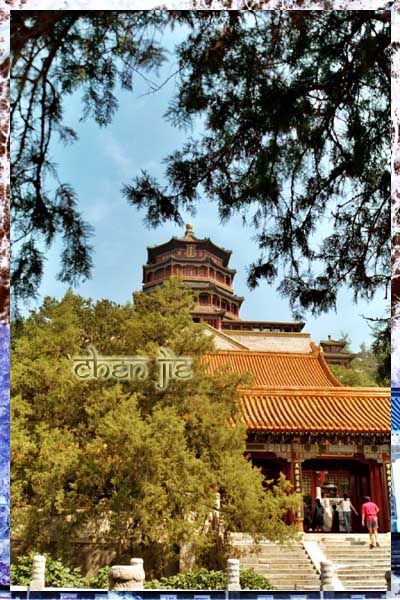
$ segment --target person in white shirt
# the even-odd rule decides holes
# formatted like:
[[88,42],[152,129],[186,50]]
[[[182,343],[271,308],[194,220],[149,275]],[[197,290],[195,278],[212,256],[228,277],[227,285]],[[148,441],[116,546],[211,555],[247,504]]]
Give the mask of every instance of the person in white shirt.
[[342,508],[343,512],[344,524],[346,532],[346,533],[350,533],[351,531],[351,509],[358,517],[358,513],[352,504],[350,499],[346,493],[343,495],[343,499],[341,503]]
[[322,506],[324,511],[323,520],[323,531],[326,532],[330,532],[332,527],[332,508],[329,496],[325,492],[324,496],[321,501]]

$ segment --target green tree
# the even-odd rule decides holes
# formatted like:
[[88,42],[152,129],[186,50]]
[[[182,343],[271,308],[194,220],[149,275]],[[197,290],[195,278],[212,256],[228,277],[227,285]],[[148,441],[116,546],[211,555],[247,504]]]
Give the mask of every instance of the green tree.
[[161,35],[170,24],[181,23],[187,36],[174,52],[178,63],[175,91],[166,117],[183,128],[199,118],[204,125],[198,137],[189,137],[183,148],[166,157],[166,180],[159,184],[150,173],[143,173],[122,189],[130,204],[146,209],[148,223],[157,227],[169,218],[180,224],[182,210],[194,211],[198,202],[217,201],[222,221],[239,212],[255,231],[261,253],[250,266],[248,282],[254,287],[260,278],[279,283],[278,291],[288,298],[294,310],[324,311],[335,306],[338,289],[349,285],[357,298],[371,299],[377,289],[388,285],[390,252],[390,174],[389,167],[390,139],[389,97],[390,83],[390,11],[170,11],[144,11],[126,13],[36,12],[21,11],[12,14],[13,86],[11,104],[13,119],[13,206],[16,235],[23,239],[16,255],[13,283],[17,296],[30,297],[35,293],[42,274],[43,258],[38,238],[48,246],[58,234],[65,237],[65,251],[62,257],[61,279],[73,282],[90,274],[89,228],[78,215],[75,195],[68,184],[57,185],[53,196],[46,192],[46,175],[53,173],[48,144],[55,132],[69,142],[77,137],[62,121],[63,99],[72,92],[82,93],[84,117],[91,116],[101,125],[109,123],[117,107],[116,82],[130,89],[133,75],[143,67],[156,68],[163,60]]
[[[136,293],[134,305],[119,306],[107,301],[94,303],[68,292],[61,302],[47,297],[41,308],[23,321],[13,352],[12,393],[12,491],[13,525],[21,540],[21,553],[33,549],[52,552],[74,565],[72,540],[84,532],[112,547],[118,560],[125,560],[139,551],[146,558],[148,574],[159,576],[184,545],[190,543],[199,563],[211,566],[228,547],[227,531],[246,531],[255,536],[266,535],[271,539],[285,541],[295,536],[295,528],[285,525],[283,517],[297,506],[298,498],[289,492],[290,485],[283,478],[265,491],[261,472],[245,458],[246,431],[238,418],[238,376],[225,373],[207,375],[201,357],[212,348],[212,340],[204,331],[203,325],[194,323],[189,312],[193,302],[192,294],[180,281],[172,279],[152,293]],[[157,392],[153,385],[159,373],[154,363],[148,381],[123,383],[95,380],[83,382],[72,377],[70,356],[84,354],[88,344],[93,344],[101,354],[147,355],[154,360],[160,347],[168,347],[178,355],[193,357],[194,378],[186,381],[172,381],[166,390]],[[209,524],[218,491],[221,497],[221,515],[225,532],[221,539]]]
[[[388,324],[384,321],[379,321],[373,325],[373,333],[374,339],[369,349],[365,343],[361,344],[359,352],[355,354],[355,357],[347,367],[333,365],[330,367],[338,379],[345,385],[353,387],[373,387],[385,385],[386,386],[390,385],[390,344],[387,343],[388,333],[385,329]],[[346,349],[349,350],[350,341],[347,336],[342,335],[342,339],[347,339],[348,344]]]
[[391,324],[390,319],[376,319],[372,325],[373,335],[372,351],[377,362],[377,380],[380,385],[390,386],[391,380]]
[[125,196],[135,206],[147,208],[147,223],[158,225],[168,218],[181,222],[181,211],[196,207],[196,202],[210,199],[217,202],[221,219],[226,220],[237,212],[255,230],[261,255],[250,267],[248,281],[254,287],[261,277],[271,283],[280,278],[278,290],[288,298],[294,310],[309,309],[316,313],[334,307],[338,290],[344,285],[352,289],[355,298],[371,299],[376,290],[389,285],[390,239],[390,120],[389,116],[390,64],[389,13],[366,11],[352,13],[337,11],[267,11],[248,15],[207,13],[194,20],[191,32],[177,50],[180,72],[179,86],[167,115],[176,126],[186,127],[200,117],[206,128],[198,137],[190,137],[184,146],[166,158],[166,182],[159,183],[148,173],[139,174],[132,184],[124,187]]
[[376,378],[376,365],[372,368],[365,364],[363,359],[356,357],[351,363],[350,367],[345,367],[338,365],[331,365],[330,367],[335,376],[339,379],[340,382],[346,386],[353,387],[377,387],[378,385]]
[[82,119],[93,119],[101,128],[110,123],[118,107],[115,89],[132,90],[134,75],[160,66],[163,61],[163,53],[155,38],[157,27],[165,20],[160,13],[153,12],[73,11],[27,11],[23,14],[12,13],[11,25],[12,77],[10,110],[11,114],[12,161],[11,184],[12,192],[11,209],[14,237],[13,267],[11,283],[14,289],[15,300],[34,297],[42,276],[45,250],[58,238],[62,242],[60,280],[72,284],[90,276],[92,265],[90,239],[93,229],[80,215],[77,195],[72,186],[60,178],[50,150],[51,144],[57,136],[59,143],[68,144],[78,140],[78,133],[64,122],[64,102],[67,97],[79,91],[82,98]]

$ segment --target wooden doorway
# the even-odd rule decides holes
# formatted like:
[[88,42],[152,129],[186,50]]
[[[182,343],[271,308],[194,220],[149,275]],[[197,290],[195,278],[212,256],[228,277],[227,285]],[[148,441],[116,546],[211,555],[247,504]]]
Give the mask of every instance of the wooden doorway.
[[343,497],[344,493],[348,494],[359,515],[352,514],[352,532],[365,532],[361,525],[361,506],[366,495],[370,495],[370,491],[369,468],[368,464],[353,460],[339,459],[312,459],[304,462],[302,466],[302,490],[304,497],[304,503],[306,507],[315,505],[316,495],[316,488],[320,482],[328,482],[336,487],[338,497]]

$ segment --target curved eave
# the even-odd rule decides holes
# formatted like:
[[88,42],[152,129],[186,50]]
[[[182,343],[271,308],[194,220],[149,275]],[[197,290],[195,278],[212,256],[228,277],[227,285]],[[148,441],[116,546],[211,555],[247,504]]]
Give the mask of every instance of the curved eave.
[[210,281],[204,281],[205,285],[201,285],[202,281],[192,280],[189,279],[190,276],[187,276],[184,282],[188,285],[190,282],[190,287],[194,290],[198,291],[198,293],[203,293],[209,291],[213,291],[217,292],[222,295],[228,300],[230,301],[234,300],[241,304],[244,300],[244,297],[237,296],[232,292],[226,290],[218,285],[218,282]]
[[211,264],[213,268],[221,270],[233,276],[237,273],[237,270],[221,264],[215,262],[211,256],[196,257],[184,256],[186,257],[174,256],[170,256],[161,262],[155,262],[147,263],[143,265],[143,269],[147,271],[157,270],[158,269],[169,265],[176,264],[188,265],[189,263],[194,265],[201,264],[202,266],[207,264]]
[[176,247],[185,246],[189,244],[195,244],[195,245],[207,247],[215,251],[216,255],[223,260],[225,268],[228,264],[232,253],[231,249],[230,251],[218,246],[208,238],[197,238],[193,237],[189,239],[183,238],[172,237],[169,241],[159,245],[151,246],[147,246],[148,257],[155,254],[161,253],[172,247]]
[[240,374],[250,373],[253,377],[252,386],[283,387],[289,386],[294,389],[298,386],[305,388],[315,387],[340,388],[345,387],[334,376],[330,370],[319,348],[310,343],[310,352],[245,351],[235,350],[222,350],[209,353],[203,357],[208,369],[212,374],[222,368],[226,368],[232,372]]
[[344,388],[335,390],[322,388],[306,389],[285,388],[280,389],[251,388],[240,390],[240,402],[239,407],[240,419],[249,432],[272,432],[320,433],[351,434],[377,434],[388,435],[390,431],[390,399],[389,390],[372,388]]

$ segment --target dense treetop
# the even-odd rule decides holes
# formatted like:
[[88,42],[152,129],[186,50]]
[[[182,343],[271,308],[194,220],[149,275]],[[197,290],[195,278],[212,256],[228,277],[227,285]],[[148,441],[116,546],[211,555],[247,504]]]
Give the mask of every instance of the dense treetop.
[[[263,474],[245,457],[246,431],[238,416],[238,377],[222,371],[214,376],[206,375],[200,357],[213,346],[211,338],[204,333],[203,325],[194,323],[189,310],[193,301],[191,294],[181,282],[170,280],[152,294],[137,293],[134,305],[119,306],[107,301],[91,302],[69,292],[60,302],[47,297],[40,309],[27,318],[14,324],[13,349],[11,443],[13,528],[20,542],[19,551],[48,551],[73,563],[79,561],[73,542],[85,534],[114,550],[116,560],[127,560],[138,552],[146,558],[146,572],[158,576],[185,545],[190,544],[199,565],[220,566],[229,545],[228,531],[247,531],[256,537],[264,535],[273,540],[289,540],[295,535],[296,526],[286,526],[283,517],[298,506],[298,496],[289,494],[290,486],[284,478],[265,490]],[[193,379],[172,381],[165,391],[154,390],[159,371],[155,365],[148,380],[125,382],[75,379],[72,373],[71,355],[86,355],[89,343],[104,355],[144,355],[154,359],[160,347],[168,347],[178,356],[193,356]],[[220,514],[224,524],[223,530],[211,525],[218,492],[221,499]]]

